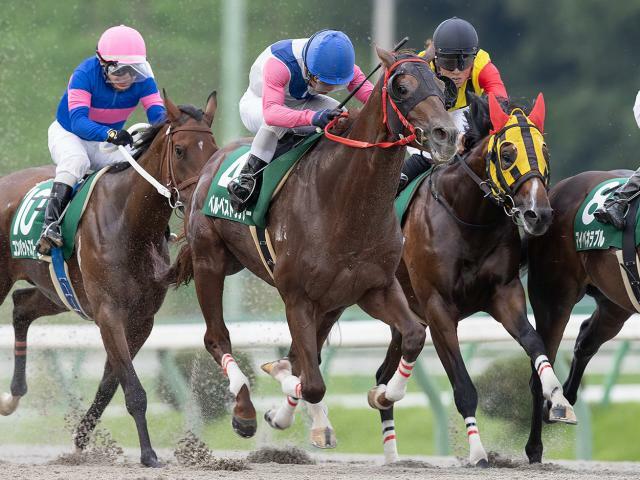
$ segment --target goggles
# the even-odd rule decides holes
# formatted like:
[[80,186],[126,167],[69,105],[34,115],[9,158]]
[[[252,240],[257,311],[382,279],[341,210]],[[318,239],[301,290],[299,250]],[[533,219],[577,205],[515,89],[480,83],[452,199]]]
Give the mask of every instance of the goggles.
[[[117,83],[119,81],[129,80],[122,77],[130,76],[132,82],[142,82],[148,78],[153,77],[153,73],[148,62],[134,63],[123,63],[103,59],[100,54],[96,52],[99,59],[102,63],[103,69],[108,83]],[[109,77],[118,77],[119,80],[111,80]]]
[[475,59],[475,55],[471,54],[457,54],[455,55],[440,55],[435,57],[435,63],[438,67],[448,71],[452,71],[456,70],[462,71],[472,66]]

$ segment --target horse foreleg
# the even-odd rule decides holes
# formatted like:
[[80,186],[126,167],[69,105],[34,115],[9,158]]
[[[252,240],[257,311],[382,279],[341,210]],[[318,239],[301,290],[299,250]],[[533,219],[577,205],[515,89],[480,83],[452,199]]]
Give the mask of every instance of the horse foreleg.
[[373,317],[381,320],[398,330],[401,336],[401,355],[397,368],[386,385],[380,383],[376,388],[376,392],[370,395],[370,404],[375,405],[375,408],[384,409],[389,408],[393,403],[402,399],[405,395],[408,382],[415,363],[423,347],[426,335],[424,327],[419,323],[419,319],[410,308],[398,281],[395,277],[392,283],[388,288],[370,290],[361,298],[358,304],[364,311]]
[[17,409],[20,398],[27,393],[26,371],[27,349],[27,332],[32,322],[41,316],[54,315],[66,310],[52,302],[36,288],[32,287],[23,289],[15,290],[12,295],[14,305],[13,314],[13,324],[15,336],[15,344],[14,355],[15,363],[13,377],[11,384],[11,393],[1,393],[0,398],[0,415],[9,415]]
[[98,324],[109,362],[124,391],[126,408],[135,421],[141,449],[141,463],[150,467],[157,467],[161,466],[151,445],[146,418],[147,400],[146,393],[133,366],[131,354],[129,350],[125,328],[130,312],[113,305],[103,305],[98,310],[96,316],[96,323]]
[[509,333],[523,348],[529,357],[540,379],[543,397],[549,402],[549,422],[558,422],[576,425],[577,421],[573,408],[564,395],[562,386],[554,371],[543,342],[540,336],[529,322],[527,317],[524,291],[520,279],[515,279],[509,284],[498,288],[494,294],[489,312],[501,323]]
[[[103,376],[92,404],[81,420],[77,428],[74,437],[74,442],[77,449],[82,450],[87,446],[91,435],[102,415],[118,389],[119,382],[109,362],[107,361],[104,368]],[[135,333],[130,328],[127,332],[127,337],[130,354],[133,359],[146,341],[151,332],[153,325],[153,317],[141,322],[135,322]]]
[[381,365],[376,373],[376,387],[370,390],[368,396],[369,405],[373,408],[379,410],[382,427],[382,438],[385,464],[392,463],[399,459],[394,419],[393,403],[389,408],[381,409],[376,405],[377,385],[386,385],[392,377],[396,370],[401,356],[401,347],[402,337],[396,329],[391,328],[392,338],[387,350],[384,362]]
[[583,322],[575,344],[573,357],[569,376],[564,385],[565,394],[572,405],[576,403],[578,390],[582,377],[589,361],[604,343],[617,335],[631,314],[626,310],[620,307],[603,296],[597,298],[597,307],[591,317]]
[[[535,274],[537,268],[545,268],[530,261],[529,285],[528,283],[529,296],[536,320],[536,331],[543,343],[549,362],[553,363],[566,325],[569,320],[571,312],[579,296],[578,285],[566,277],[559,276],[559,282],[550,283],[548,278],[541,277],[540,281],[537,281]],[[542,428],[544,400],[541,381],[534,364],[532,361],[532,375],[530,381],[530,385],[532,396],[532,411],[531,428],[525,451],[530,463],[538,463],[542,461],[543,447],[541,435]]]
[[478,398],[476,389],[468,373],[461,354],[457,332],[457,325],[458,321],[454,313],[448,311],[444,302],[439,295],[433,294],[426,306],[425,317],[429,319],[429,326],[434,346],[452,385],[456,408],[464,420],[469,446],[469,460],[472,465],[480,467],[488,467],[488,457],[481,440],[479,429],[475,415],[477,408]]
[[203,242],[200,246],[196,243],[193,253],[193,262],[195,286],[198,299],[206,324],[206,330],[204,338],[205,347],[219,365],[229,380],[229,389],[236,401],[233,411],[232,422],[232,428],[240,436],[244,438],[251,438],[257,430],[256,412],[250,397],[250,385],[248,379],[239,367],[233,357],[229,333],[223,318],[223,294],[225,274],[225,259],[227,255],[223,246],[217,242]]

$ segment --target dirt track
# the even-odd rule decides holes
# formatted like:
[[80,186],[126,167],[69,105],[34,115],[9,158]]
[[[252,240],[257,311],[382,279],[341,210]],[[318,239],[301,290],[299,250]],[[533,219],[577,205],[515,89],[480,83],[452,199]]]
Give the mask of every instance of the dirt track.
[[[133,479],[140,480],[205,479],[220,478],[231,479],[334,480],[338,478],[371,479],[407,479],[432,478],[440,480],[459,479],[524,479],[528,480],[545,479],[567,479],[640,478],[640,463],[586,462],[557,462],[532,467],[519,460],[501,459],[495,462],[495,467],[485,470],[479,470],[466,467],[454,458],[423,457],[412,460],[405,460],[394,466],[380,466],[380,456],[336,456],[314,455],[313,459],[316,463],[312,465],[302,465],[267,463],[244,463],[250,469],[239,471],[215,470],[199,467],[186,467],[177,464],[172,452],[168,451],[159,452],[161,459],[168,465],[160,469],[150,469],[140,466],[136,460],[134,451],[126,451],[126,457],[116,460],[105,458],[94,460],[64,454],[63,449],[52,447],[0,446],[0,470],[2,479],[67,480]],[[217,460],[217,465],[236,467],[243,464],[237,461],[246,458],[246,453],[223,452],[223,461]]]

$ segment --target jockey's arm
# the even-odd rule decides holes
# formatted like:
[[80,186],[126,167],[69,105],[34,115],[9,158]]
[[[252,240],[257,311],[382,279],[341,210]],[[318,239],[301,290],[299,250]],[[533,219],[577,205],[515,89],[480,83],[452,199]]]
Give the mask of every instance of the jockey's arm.
[[165,120],[166,116],[166,111],[163,100],[159,93],[155,80],[151,76],[143,82],[140,101],[144,107],[149,123],[156,124]]
[[488,62],[482,69],[478,77],[478,82],[480,86],[484,91],[485,94],[493,93],[495,96],[507,99],[508,95],[504,84],[497,68],[492,62]]
[[72,133],[85,140],[102,142],[107,140],[109,128],[96,122],[92,121],[89,117],[89,112],[91,101],[90,82],[84,73],[80,71],[75,71],[69,83],[67,94],[68,94],[68,102],[69,116]]
[[[374,89],[372,83],[367,80],[364,84],[358,91],[355,96],[361,103],[365,104]],[[354,76],[352,80],[349,84],[347,88],[349,92],[350,92],[364,81],[366,77],[358,65],[354,65]]]
[[267,125],[289,128],[312,125],[311,122],[315,111],[307,109],[303,110],[296,110],[289,108],[284,104],[285,98],[285,89],[290,79],[290,73],[284,64],[275,58],[271,58],[264,64],[263,75],[262,105],[264,120]]

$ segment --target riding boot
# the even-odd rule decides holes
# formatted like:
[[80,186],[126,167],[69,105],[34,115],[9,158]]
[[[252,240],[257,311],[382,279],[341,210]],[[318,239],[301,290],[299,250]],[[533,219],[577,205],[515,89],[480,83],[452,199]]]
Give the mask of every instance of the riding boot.
[[603,223],[608,223],[620,230],[624,229],[625,222],[625,218],[628,212],[629,202],[640,194],[640,171],[636,171],[628,180],[626,183],[621,186],[605,201],[603,206],[594,212],[594,217],[599,221]]
[[59,224],[60,217],[71,199],[73,188],[66,184],[59,182],[54,182],[51,189],[50,196],[47,203],[45,211],[43,227],[41,236],[37,243],[36,248],[41,255],[49,255],[51,248],[63,246],[63,240]]
[[230,195],[230,202],[235,211],[239,213],[243,212],[257,197],[260,189],[262,178],[262,170],[269,164],[256,156],[251,154],[242,169],[239,175],[235,178],[227,185],[227,189]]
[[420,154],[414,154],[406,159],[402,167],[400,183],[398,190],[398,194],[413,180],[419,175],[429,169],[433,164],[431,159]]

